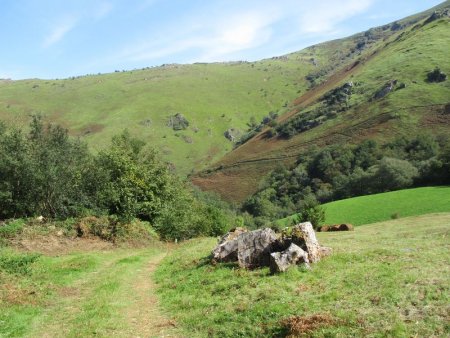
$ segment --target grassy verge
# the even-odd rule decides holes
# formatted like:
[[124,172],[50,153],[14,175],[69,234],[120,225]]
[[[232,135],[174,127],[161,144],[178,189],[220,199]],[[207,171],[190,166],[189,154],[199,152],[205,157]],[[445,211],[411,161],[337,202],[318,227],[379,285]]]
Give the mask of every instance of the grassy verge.
[[249,271],[240,270],[233,264],[208,265],[207,257],[216,242],[212,239],[193,240],[184,244],[161,265],[156,272],[156,279],[163,304],[184,328],[189,329],[191,337],[284,337],[288,331],[281,321],[291,316],[317,316],[311,318],[333,318],[325,324],[316,326],[313,331],[306,332],[308,336],[365,336],[370,337],[445,336],[450,333],[448,322],[449,287],[448,262],[450,258],[448,247],[448,238],[450,226],[450,213],[444,213],[389,221],[359,228],[355,232],[341,233],[318,233],[319,241],[333,248],[334,254],[313,267],[312,271],[303,271],[295,267],[283,275],[270,276],[268,269]]
[[[444,186],[439,187],[429,187],[409,189],[379,194],[357,197],[324,204],[326,215],[325,224],[331,224],[350,223],[357,225],[368,224],[397,218],[441,212],[450,212],[450,187]],[[289,217],[276,222],[280,225],[288,225],[293,217]]]

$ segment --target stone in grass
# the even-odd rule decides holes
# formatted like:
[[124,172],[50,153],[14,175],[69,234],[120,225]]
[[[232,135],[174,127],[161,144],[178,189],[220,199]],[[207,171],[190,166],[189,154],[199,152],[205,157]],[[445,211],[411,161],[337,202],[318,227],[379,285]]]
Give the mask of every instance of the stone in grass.
[[285,272],[290,266],[304,263],[304,267],[310,268],[309,263],[308,257],[308,253],[292,242],[291,244],[285,251],[281,252],[277,252],[271,253],[270,258],[270,270],[272,274],[281,272]]
[[277,236],[273,230],[268,228],[242,233],[237,239],[238,243],[238,262],[240,267],[253,269],[251,268],[269,266],[270,262],[270,254],[277,241]]
[[237,227],[229,232],[223,236],[216,247],[212,252],[213,260],[221,262],[227,262],[236,261],[238,258],[237,254],[238,248],[238,243],[237,238],[242,234],[248,232],[248,230],[240,227]]
[[309,262],[314,263],[319,261],[321,256],[320,251],[320,246],[315,234],[312,224],[309,222],[303,222],[305,223],[300,223],[294,226],[292,233],[292,238],[293,242],[303,248],[308,254]]

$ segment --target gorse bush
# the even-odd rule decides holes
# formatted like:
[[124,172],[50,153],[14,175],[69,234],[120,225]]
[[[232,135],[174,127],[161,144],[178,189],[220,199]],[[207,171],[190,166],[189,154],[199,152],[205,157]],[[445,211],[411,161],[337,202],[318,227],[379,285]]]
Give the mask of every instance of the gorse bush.
[[0,218],[31,217],[41,215],[54,219],[65,219],[69,217],[100,216],[86,223],[88,233],[94,234],[108,240],[112,240],[123,232],[126,224],[131,224],[134,218],[149,222],[158,232],[163,239],[184,239],[200,235],[216,235],[225,231],[228,226],[234,222],[234,216],[229,213],[224,213],[220,208],[198,198],[191,187],[173,174],[166,163],[160,160],[155,150],[149,147],[142,141],[133,137],[126,131],[112,139],[111,146],[95,155],[91,154],[83,142],[69,138],[67,130],[58,126],[44,125],[40,117],[33,117],[28,135],[19,130],[0,125]]

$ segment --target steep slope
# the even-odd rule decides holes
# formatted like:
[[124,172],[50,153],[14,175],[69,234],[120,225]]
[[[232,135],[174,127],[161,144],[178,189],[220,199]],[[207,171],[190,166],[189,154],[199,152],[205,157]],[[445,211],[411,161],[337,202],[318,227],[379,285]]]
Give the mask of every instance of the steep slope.
[[[450,34],[450,19],[447,11],[441,18],[429,17],[430,11],[392,24],[390,28],[382,27],[349,38],[343,41],[352,41],[355,46],[364,46],[352,61],[334,71],[320,84],[293,101],[290,106],[290,110],[278,118],[279,126],[275,129],[267,128],[220,160],[214,167],[192,178],[194,183],[203,189],[217,191],[228,200],[240,202],[256,191],[262,178],[281,163],[290,165],[311,146],[345,143],[357,143],[366,138],[374,138],[382,142],[397,136],[428,130],[435,134],[448,134],[450,130],[450,116],[449,112],[450,94],[450,81],[431,83],[427,81],[427,73],[438,66],[445,74],[450,74],[450,65],[447,60],[450,49],[447,38]],[[383,36],[370,45],[366,42],[373,33]],[[450,1],[441,5],[441,9],[450,7]]]

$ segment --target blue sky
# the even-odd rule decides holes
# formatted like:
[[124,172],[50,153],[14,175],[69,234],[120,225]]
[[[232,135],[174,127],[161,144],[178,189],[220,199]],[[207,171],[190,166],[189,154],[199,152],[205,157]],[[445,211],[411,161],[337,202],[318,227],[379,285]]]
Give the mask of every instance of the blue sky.
[[166,63],[187,63],[244,60],[252,61],[293,52],[316,43],[345,36],[396,20],[439,4],[441,0],[234,0],[25,0],[0,0],[0,39],[2,46],[0,57],[0,78],[22,79],[27,78],[63,78],[72,76],[159,65]]

